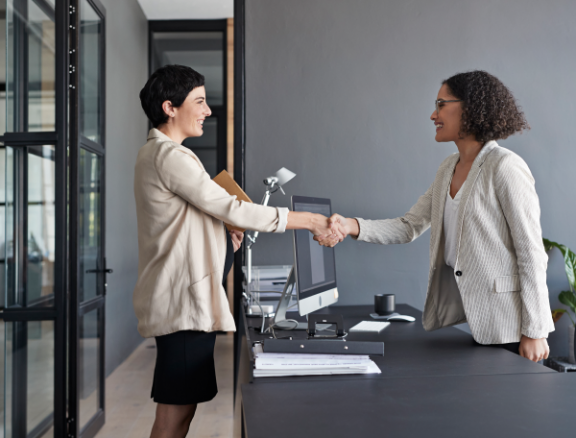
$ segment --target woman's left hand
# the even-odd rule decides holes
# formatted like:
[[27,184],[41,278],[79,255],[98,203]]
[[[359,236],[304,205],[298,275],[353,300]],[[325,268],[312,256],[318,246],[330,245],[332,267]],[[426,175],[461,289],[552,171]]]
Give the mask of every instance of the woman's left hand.
[[535,362],[548,358],[549,352],[549,347],[546,338],[536,339],[530,338],[523,335],[520,342],[519,352],[521,356]]
[[244,233],[236,230],[232,230],[231,229],[230,234],[232,240],[234,251],[235,252],[241,247],[244,236]]

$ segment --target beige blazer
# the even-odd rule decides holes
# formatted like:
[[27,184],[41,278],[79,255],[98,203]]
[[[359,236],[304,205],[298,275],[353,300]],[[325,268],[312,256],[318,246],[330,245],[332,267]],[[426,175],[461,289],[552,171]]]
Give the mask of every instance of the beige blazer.
[[383,244],[410,243],[431,226],[429,282],[423,315],[423,327],[429,331],[468,321],[474,339],[481,344],[494,344],[518,342],[523,334],[532,338],[543,338],[554,330],[546,281],[547,257],[543,246],[540,222],[540,208],[533,177],[527,165],[519,156],[491,141],[485,145],[473,163],[464,186],[458,213],[458,248],[455,269],[450,268],[444,261],[443,215],[447,189],[459,158],[459,153],[451,155],[441,164],[433,184],[404,217],[374,221],[359,219],[360,229],[359,240]]
[[133,294],[133,302],[140,334],[145,337],[159,336],[182,330],[215,331],[234,331],[235,325],[222,284],[226,248],[226,232],[223,221],[242,228],[267,232],[283,232],[286,228],[288,209],[278,209],[239,201],[211,180],[197,156],[190,150],[176,143],[157,129],[151,129],[148,141],[139,151],[135,167],[134,190],[137,210],[139,257],[138,279]]

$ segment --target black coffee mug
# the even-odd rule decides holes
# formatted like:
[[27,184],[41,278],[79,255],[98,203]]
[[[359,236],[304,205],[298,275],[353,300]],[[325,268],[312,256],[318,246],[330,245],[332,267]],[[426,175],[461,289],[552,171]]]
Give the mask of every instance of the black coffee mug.
[[395,312],[395,294],[378,294],[374,296],[375,308],[375,312],[379,315],[388,315]]

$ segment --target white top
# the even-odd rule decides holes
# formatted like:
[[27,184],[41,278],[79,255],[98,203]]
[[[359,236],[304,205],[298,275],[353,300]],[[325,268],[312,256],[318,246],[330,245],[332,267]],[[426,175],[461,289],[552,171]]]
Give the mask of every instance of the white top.
[[456,262],[458,237],[457,230],[458,210],[461,196],[465,182],[457,193],[453,199],[450,195],[450,188],[451,182],[448,186],[444,211],[443,228],[444,226],[445,243],[444,258],[446,264],[455,269]]

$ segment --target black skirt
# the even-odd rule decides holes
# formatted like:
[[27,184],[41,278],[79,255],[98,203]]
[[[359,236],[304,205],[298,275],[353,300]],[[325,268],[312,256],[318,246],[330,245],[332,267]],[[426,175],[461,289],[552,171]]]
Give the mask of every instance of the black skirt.
[[[218,392],[214,362],[214,349],[216,337],[216,332],[181,331],[156,337],[157,356],[151,396],[156,403],[179,405],[194,404],[205,402],[212,400]],[[232,241],[227,231],[227,252],[224,269],[224,281],[232,265],[234,252]]]
[[214,363],[214,348],[216,337],[215,331],[210,333],[195,331],[181,331],[170,334],[156,337],[157,357],[151,396],[156,403],[179,405],[195,404],[210,401],[215,397],[218,391]]

